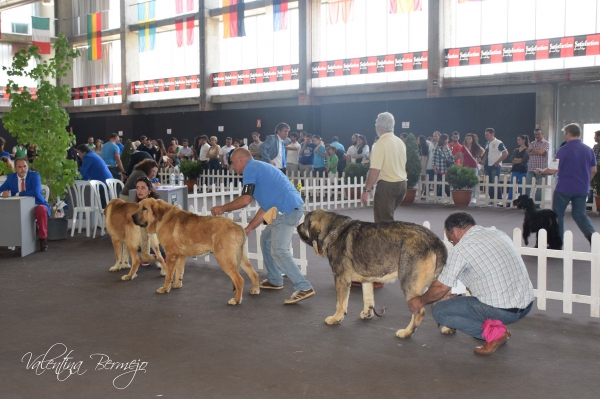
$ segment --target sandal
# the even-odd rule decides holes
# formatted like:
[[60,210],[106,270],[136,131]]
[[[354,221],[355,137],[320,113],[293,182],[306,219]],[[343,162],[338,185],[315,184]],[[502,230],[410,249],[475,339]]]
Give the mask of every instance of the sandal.
[[314,295],[315,293],[314,289],[310,288],[312,289],[306,290],[301,290],[294,292],[292,296],[284,301],[285,304],[293,304],[308,298]]

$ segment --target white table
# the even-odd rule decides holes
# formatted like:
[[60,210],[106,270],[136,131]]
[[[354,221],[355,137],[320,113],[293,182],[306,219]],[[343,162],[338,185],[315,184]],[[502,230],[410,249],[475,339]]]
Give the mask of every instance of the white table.
[[17,247],[21,247],[21,258],[35,252],[36,246],[35,215],[35,199],[32,197],[25,197],[13,196],[15,197],[0,198],[0,214],[2,218],[3,227],[0,231],[0,246]]

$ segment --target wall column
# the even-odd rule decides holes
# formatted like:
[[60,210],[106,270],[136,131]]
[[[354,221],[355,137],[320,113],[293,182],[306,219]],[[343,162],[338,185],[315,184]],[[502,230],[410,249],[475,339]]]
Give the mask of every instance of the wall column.
[[120,15],[120,33],[121,55],[121,85],[122,101],[121,114],[124,115],[139,113],[131,108],[131,100],[129,99],[130,87],[129,83],[138,80],[139,73],[138,38],[138,33],[129,31],[128,26],[133,21],[137,21],[137,7],[135,6],[138,2],[134,0],[121,0],[120,3],[121,10]]
[[443,97],[448,95],[443,87],[443,79],[445,38],[445,22],[443,10],[444,0],[429,0],[428,27],[428,68],[427,91],[427,97]]

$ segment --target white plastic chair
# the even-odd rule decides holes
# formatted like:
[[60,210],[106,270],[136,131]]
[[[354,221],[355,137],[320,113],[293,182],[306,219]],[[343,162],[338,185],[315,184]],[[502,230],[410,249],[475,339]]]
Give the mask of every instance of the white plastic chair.
[[[94,191],[89,181],[84,181],[78,180],[70,187],[71,197],[74,201],[73,208],[73,220],[71,237],[75,235],[74,234],[77,222],[79,221],[78,233],[81,233],[82,223],[85,214],[86,232],[86,236],[89,237],[90,235],[91,213],[100,211],[100,206],[94,205],[97,203]],[[86,191],[90,193],[87,196],[89,205],[86,205]]]
[[41,185],[41,187],[42,193],[44,197],[46,202],[47,202],[49,197],[50,191],[48,186],[46,185]]
[[118,190],[118,186],[120,186],[121,190],[121,192],[124,187],[124,182],[119,179],[109,178],[111,179],[106,179],[106,184],[108,187],[110,198],[111,200],[119,197],[117,194]]
[[[107,187],[102,181],[94,180],[90,180],[89,182],[93,190],[95,197],[97,208],[93,238],[95,238],[97,225],[98,227],[99,223],[101,227],[101,236],[104,236],[105,232],[105,221],[104,208],[102,208],[102,198],[103,196],[106,204],[108,204],[109,200],[109,192]],[[102,190],[99,189],[102,188]]]

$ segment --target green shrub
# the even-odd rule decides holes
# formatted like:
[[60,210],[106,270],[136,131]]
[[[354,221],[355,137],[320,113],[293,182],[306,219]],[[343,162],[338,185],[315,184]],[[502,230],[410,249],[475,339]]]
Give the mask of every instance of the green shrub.
[[182,161],[179,166],[180,171],[181,171],[187,180],[197,180],[201,176],[203,169],[202,164],[198,161],[193,161]]
[[407,188],[415,188],[420,180],[421,172],[421,164],[420,153],[417,141],[414,135],[411,132],[407,137],[405,141],[406,149],[406,160],[407,184]]
[[365,182],[367,176],[368,170],[360,163],[349,163],[344,170],[344,174],[346,183],[354,183],[354,178],[356,178],[357,182],[360,182],[360,177],[363,177]]
[[446,181],[454,190],[465,190],[472,189],[479,181],[478,177],[474,173],[473,168],[468,167],[454,164],[447,170]]

